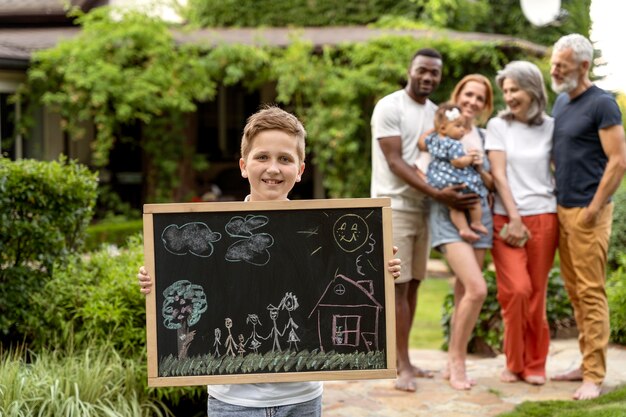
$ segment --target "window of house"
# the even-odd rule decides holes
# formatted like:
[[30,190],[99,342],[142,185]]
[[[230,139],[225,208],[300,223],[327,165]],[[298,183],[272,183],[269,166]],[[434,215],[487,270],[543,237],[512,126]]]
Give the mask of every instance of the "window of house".
[[355,315],[333,315],[333,332],[332,336],[334,345],[343,346],[358,346],[359,344],[360,324],[361,316]]
[[15,159],[15,137],[14,133],[15,129],[15,105],[9,103],[8,101],[10,94],[6,93],[0,93],[0,151],[2,155],[13,160]]

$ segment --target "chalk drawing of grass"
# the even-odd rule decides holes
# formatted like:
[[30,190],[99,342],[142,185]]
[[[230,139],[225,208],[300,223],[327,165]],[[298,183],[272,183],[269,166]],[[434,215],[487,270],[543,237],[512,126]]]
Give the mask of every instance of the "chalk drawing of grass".
[[319,371],[386,369],[386,356],[384,350],[366,352],[338,353],[334,351],[322,352],[316,349],[312,351],[305,350],[297,352],[295,351],[269,352],[262,354],[251,353],[244,356],[238,356],[224,355],[217,358],[211,355],[201,355],[180,359],[176,356],[169,355],[161,359],[159,366],[159,377],[222,375],[261,373],[273,373]]

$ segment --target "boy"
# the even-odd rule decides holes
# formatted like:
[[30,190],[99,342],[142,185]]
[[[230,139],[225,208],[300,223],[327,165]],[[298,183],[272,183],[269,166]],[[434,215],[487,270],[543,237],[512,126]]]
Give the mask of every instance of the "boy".
[[[293,115],[277,107],[270,106],[262,109],[248,118],[242,137],[240,167],[242,176],[250,182],[250,193],[244,201],[288,200],[288,194],[296,183],[300,181],[305,167],[305,143],[306,131],[298,119]],[[307,382],[219,385],[208,385],[208,415],[213,416],[253,416],[263,417],[267,415],[284,416],[321,416],[322,382]],[[152,282],[143,265],[138,275],[142,293],[147,294],[151,291]],[[400,259],[392,259],[389,263],[389,270],[395,278],[399,276]]]

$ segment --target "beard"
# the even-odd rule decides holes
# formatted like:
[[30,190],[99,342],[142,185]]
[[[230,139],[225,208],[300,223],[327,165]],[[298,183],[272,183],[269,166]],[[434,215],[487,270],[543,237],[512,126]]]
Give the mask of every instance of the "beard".
[[577,79],[573,76],[569,76],[564,78],[564,79],[561,83],[557,83],[553,76],[552,78],[551,87],[554,92],[558,94],[563,93],[568,93],[575,89],[578,84]]

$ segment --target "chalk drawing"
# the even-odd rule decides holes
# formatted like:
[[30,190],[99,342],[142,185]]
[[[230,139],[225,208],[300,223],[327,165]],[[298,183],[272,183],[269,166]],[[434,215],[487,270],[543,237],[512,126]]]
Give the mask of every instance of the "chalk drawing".
[[180,226],[173,224],[166,227],[161,234],[161,239],[166,250],[175,255],[182,255],[191,254],[200,257],[210,257],[214,251],[213,244],[221,239],[221,234],[217,232],[213,232],[205,223],[199,222],[191,222]]

